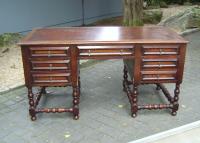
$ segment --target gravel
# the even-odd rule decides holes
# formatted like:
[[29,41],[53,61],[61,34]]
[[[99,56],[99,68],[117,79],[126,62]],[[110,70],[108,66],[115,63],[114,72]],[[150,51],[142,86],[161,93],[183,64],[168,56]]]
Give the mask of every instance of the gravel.
[[0,68],[0,92],[6,91],[7,90],[12,89],[21,85],[24,85],[24,81],[23,70],[21,54],[20,47],[16,46],[10,46],[12,47],[7,47],[6,49],[8,48],[7,52],[2,53],[2,50],[0,53],[0,63],[1,61]]

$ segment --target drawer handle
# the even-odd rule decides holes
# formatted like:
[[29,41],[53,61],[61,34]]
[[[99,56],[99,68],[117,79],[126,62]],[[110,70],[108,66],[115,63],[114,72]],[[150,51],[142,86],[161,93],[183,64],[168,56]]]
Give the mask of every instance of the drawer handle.
[[51,82],[53,80],[52,76],[50,76],[49,79]]
[[159,61],[158,65],[159,63],[158,67],[161,68],[161,63]]
[[120,50],[120,55],[123,55],[123,50]]
[[163,52],[161,48],[160,50],[160,54],[161,56]]
[[88,50],[89,54],[88,52],[88,55],[91,56],[91,52],[92,51]]
[[52,71],[52,64],[49,64],[50,71]]
[[51,51],[49,49],[48,53],[48,57],[51,57]]

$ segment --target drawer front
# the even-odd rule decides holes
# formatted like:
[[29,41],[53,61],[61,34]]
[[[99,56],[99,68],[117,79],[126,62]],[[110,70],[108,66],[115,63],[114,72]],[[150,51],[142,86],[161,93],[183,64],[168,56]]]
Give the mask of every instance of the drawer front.
[[144,59],[142,63],[142,70],[145,71],[176,71],[177,69],[177,59],[167,60],[160,59],[154,60],[146,60]]
[[89,59],[92,58],[102,58],[104,57],[109,58],[109,56],[113,56],[110,58],[119,57],[128,57],[126,58],[133,57],[134,55],[134,50],[133,46],[81,46],[79,47],[80,51],[80,58],[84,59],[85,58]]
[[48,58],[55,57],[65,57],[69,56],[68,47],[32,47],[30,48],[31,52],[31,57],[50,57]]
[[56,70],[70,70],[70,62],[69,60],[65,60],[53,59],[55,60],[49,59],[51,60],[47,59],[42,59],[44,60],[33,60],[31,61],[32,65],[32,69],[35,70],[47,70],[51,71]]
[[179,46],[177,45],[144,45],[142,49],[143,50],[142,54],[143,52],[143,56],[157,56],[161,55],[159,56],[166,55],[178,55],[179,51]]
[[46,72],[42,71],[43,72],[39,71],[32,71],[32,77],[33,85],[40,86],[52,86],[56,85],[54,86],[61,85],[59,86],[63,85],[63,86],[67,85],[71,83],[71,74],[69,73],[64,72],[61,70],[56,72],[44,71]]
[[176,79],[176,72],[171,72],[167,71],[165,72],[161,73],[163,72],[145,72],[147,73],[143,72],[142,73],[142,80],[147,82],[150,81],[156,81],[154,82],[161,81],[167,81],[165,80],[169,81],[172,80],[172,81]]
[[35,86],[66,86],[71,84],[71,66],[69,48],[67,47],[62,47],[50,46],[52,47],[32,46],[34,47],[30,47],[30,55],[31,55],[29,59],[31,64],[31,68],[32,84]]
[[177,45],[144,45],[142,48],[142,59],[143,59],[141,64],[141,78],[142,82],[146,83],[171,82],[176,82],[177,74],[178,61],[179,53],[179,46]]
[[151,66],[145,67],[145,65],[143,66],[142,67],[141,75],[143,83],[144,82],[148,82],[146,83],[151,82],[175,82],[176,80],[177,71],[177,67],[176,66],[170,67],[167,65],[163,65],[160,67],[152,65],[154,66]]

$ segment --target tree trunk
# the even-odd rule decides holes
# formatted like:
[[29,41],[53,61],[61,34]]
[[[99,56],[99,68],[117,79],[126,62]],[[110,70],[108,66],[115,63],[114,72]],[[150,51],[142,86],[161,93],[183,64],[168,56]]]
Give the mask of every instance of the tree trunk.
[[177,2],[181,5],[183,5],[185,0],[180,0]]
[[143,0],[123,0],[124,4],[124,13],[123,24],[126,26],[142,26],[143,24],[143,19],[142,21],[143,13]]

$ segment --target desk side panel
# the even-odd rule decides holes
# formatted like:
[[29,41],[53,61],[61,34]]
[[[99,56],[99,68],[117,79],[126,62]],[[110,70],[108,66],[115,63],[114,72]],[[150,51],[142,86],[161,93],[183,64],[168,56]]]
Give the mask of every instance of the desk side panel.
[[25,84],[27,87],[31,87],[32,82],[31,78],[32,80],[31,76],[31,72],[30,74],[31,68],[31,64],[29,59],[30,57],[30,51],[28,46],[21,46],[22,57],[24,72]]
[[178,66],[177,64],[178,67],[177,70],[178,68],[177,73],[177,83],[180,84],[182,83],[184,69],[185,59],[186,52],[186,48],[187,44],[180,44],[180,48],[179,55],[178,60],[179,58],[178,62]]

